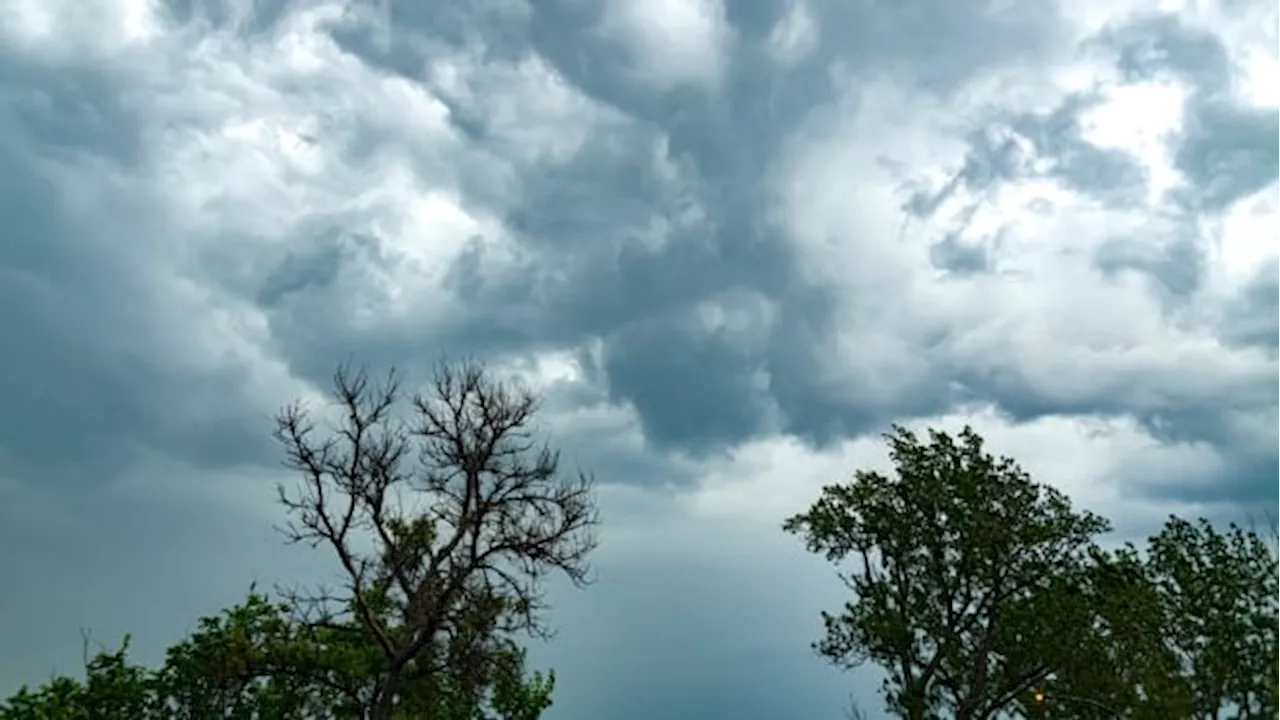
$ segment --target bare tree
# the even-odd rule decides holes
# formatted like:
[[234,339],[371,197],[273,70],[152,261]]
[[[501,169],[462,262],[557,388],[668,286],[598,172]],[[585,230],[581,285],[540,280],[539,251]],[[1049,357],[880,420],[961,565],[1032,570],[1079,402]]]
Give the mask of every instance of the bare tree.
[[382,383],[371,383],[366,372],[341,366],[334,375],[334,397],[342,418],[319,434],[308,410],[296,403],[277,415],[275,436],[286,448],[286,465],[303,476],[295,491],[280,488],[280,499],[292,519],[282,531],[290,541],[330,547],[341,568],[341,589],[289,593],[289,598],[311,626],[333,630],[354,628],[373,640],[381,660],[366,716],[375,720],[391,719],[407,683],[448,675],[453,687],[484,688],[484,667],[494,640],[522,633],[548,638],[542,582],[549,574],[561,574],[580,587],[588,583],[588,556],[595,546],[596,509],[591,476],[581,473],[565,476],[559,472],[559,453],[534,440],[531,427],[540,399],[528,389],[494,379],[478,363],[466,362],[458,366],[438,365],[427,393],[410,395],[403,416],[398,412],[405,399],[394,369]]

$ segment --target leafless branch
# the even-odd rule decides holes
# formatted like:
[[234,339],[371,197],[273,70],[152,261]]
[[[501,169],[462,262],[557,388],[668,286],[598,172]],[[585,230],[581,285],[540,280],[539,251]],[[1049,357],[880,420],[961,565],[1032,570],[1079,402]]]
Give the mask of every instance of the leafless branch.
[[[479,364],[467,362],[457,366],[439,365],[426,392],[408,397],[409,418],[403,420],[396,412],[402,401],[399,377],[392,371],[382,383],[371,383],[366,372],[341,366],[334,375],[334,398],[341,419],[325,433],[318,432],[306,408],[293,404],[277,415],[275,437],[285,448],[285,464],[301,478],[294,491],[279,487],[280,500],[291,519],[281,530],[288,541],[329,547],[341,568],[343,595],[322,590],[284,595],[303,619],[315,625],[332,625],[339,614],[351,618],[378,644],[387,664],[374,717],[388,718],[405,668],[416,662],[416,672],[427,666],[425,655],[444,644],[454,648],[484,648],[484,639],[519,632],[540,636],[551,634],[540,613],[545,607],[542,580],[557,573],[579,587],[588,583],[588,556],[595,546],[596,511],[592,476],[581,473],[565,477],[559,471],[559,453],[534,439],[533,424],[540,398],[525,388],[493,379]],[[424,502],[411,508],[404,498],[417,496]]]

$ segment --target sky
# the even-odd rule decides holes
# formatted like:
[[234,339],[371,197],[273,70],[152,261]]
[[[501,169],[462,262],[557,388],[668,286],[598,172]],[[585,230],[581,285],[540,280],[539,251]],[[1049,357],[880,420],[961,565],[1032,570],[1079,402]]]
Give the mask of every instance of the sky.
[[242,599],[250,586],[327,577],[327,559],[276,536],[281,453],[269,437],[272,413],[293,399],[320,400],[336,364],[348,360],[421,378],[437,359],[470,356],[544,394],[543,427],[569,464],[595,471],[603,525],[590,589],[552,588],[557,639],[532,647],[533,665],[557,670],[555,720],[839,717],[851,697],[877,717],[876,672],[837,673],[811,652],[823,611],[845,601],[836,573],[779,526],[852,471],[889,467],[881,434],[895,421],[913,428],[974,426],[996,451],[1115,523],[1114,542],[1150,534],[1169,513],[1234,521],[1277,510],[1277,110],[1280,100],[1275,2],[1126,0],[479,0],[462,4],[394,0],[0,0],[0,338],[0,575],[0,693],[79,667],[82,630],[107,646],[131,632],[138,659],[153,662],[203,616]]

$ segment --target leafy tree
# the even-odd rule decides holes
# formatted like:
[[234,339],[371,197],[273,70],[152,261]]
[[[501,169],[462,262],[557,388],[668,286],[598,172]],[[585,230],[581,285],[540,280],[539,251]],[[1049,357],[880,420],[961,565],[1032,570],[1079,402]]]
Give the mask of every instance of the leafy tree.
[[252,592],[245,601],[215,616],[201,619],[195,632],[168,650],[164,666],[155,673],[166,717],[195,719],[208,717],[250,719],[361,718],[363,673],[369,662],[365,651],[333,643],[321,633],[314,633],[290,619],[288,603],[271,603],[265,596]]
[[1183,676],[1191,683],[1194,710],[1188,717],[1199,719],[1219,718],[1229,704],[1237,707],[1240,718],[1275,717],[1280,713],[1276,693],[1278,649],[1277,595],[1279,591],[1277,560],[1264,539],[1231,523],[1225,533],[1218,532],[1205,518],[1194,523],[1172,516],[1148,545],[1148,567],[1160,591],[1169,622],[1165,637],[1180,659]]
[[402,398],[394,371],[381,386],[370,383],[366,373],[340,368],[334,377],[334,398],[341,417],[330,432],[318,438],[307,411],[296,404],[278,415],[275,437],[286,447],[287,464],[303,478],[296,492],[280,491],[280,499],[293,518],[284,531],[290,540],[329,547],[342,569],[341,590],[290,594],[288,599],[308,628],[326,631],[376,655],[368,701],[372,720],[386,720],[442,696],[455,699],[449,712],[467,712],[492,691],[495,704],[545,703],[545,694],[535,688],[529,698],[509,676],[518,650],[512,638],[519,633],[546,636],[541,580],[554,572],[581,586],[588,581],[587,556],[594,547],[595,508],[591,477],[560,475],[558,453],[533,441],[531,427],[539,402],[533,393],[490,378],[479,364],[466,363],[458,367],[438,366],[428,393],[408,397],[409,418],[396,414]]
[[[0,720],[202,720],[210,717],[232,720],[282,720],[353,719],[366,717],[379,659],[378,648],[357,632],[310,628],[292,620],[290,604],[269,602],[266,597],[252,592],[246,601],[213,617],[202,618],[196,631],[168,651],[164,665],[155,671],[127,662],[128,638],[117,652],[102,651],[86,663],[84,681],[58,676],[34,691],[24,688],[0,705]],[[490,691],[485,696],[465,688],[446,673],[405,685],[406,701],[397,709],[398,717],[439,720],[535,720],[550,705],[553,677],[525,673],[523,651],[513,645],[494,652]]]
[[[197,708],[193,718],[212,711],[219,717],[272,718],[362,718],[373,705],[382,659],[380,648],[356,626],[313,627],[292,620],[289,603],[270,604],[263,596],[251,594],[247,601],[215,618],[205,618],[197,632],[169,651],[163,673],[172,702],[172,717],[186,717],[188,708]],[[403,687],[399,716],[444,720],[532,720],[550,705],[552,679],[536,673],[526,678],[523,651],[512,643],[489,648],[492,669],[485,679],[487,689],[466,686],[467,668],[449,665],[436,674],[418,676]]]
[[579,586],[586,583],[596,517],[591,478],[582,474],[567,478],[558,473],[558,454],[533,441],[530,427],[539,403],[532,393],[491,379],[479,365],[438,368],[429,394],[409,397],[410,418],[395,413],[401,397],[394,372],[383,385],[370,384],[366,373],[340,368],[334,378],[339,421],[328,433],[318,433],[304,408],[291,405],[277,417],[275,437],[286,447],[287,465],[302,475],[298,489],[279,493],[292,522],[283,529],[289,540],[325,546],[335,554],[343,576],[339,591],[285,592],[281,603],[251,591],[246,602],[201,621],[192,635],[168,650],[164,666],[153,671],[126,662],[127,645],[87,661],[84,681],[59,676],[34,691],[24,688],[0,706],[0,720],[212,718],[259,720],[429,718],[433,720],[536,720],[550,705],[555,676],[527,672],[520,635],[549,636],[543,617],[542,579],[557,572]]
[[1276,685],[1278,658],[1277,592],[1277,561],[1264,539],[1233,524],[1222,534],[1203,518],[1195,523],[1171,516],[1160,532],[1148,540],[1145,555],[1129,544],[1111,554],[1098,553],[1083,593],[1075,598],[1073,620],[1061,622],[1063,645],[1071,650],[1055,677],[1044,685],[1047,706],[1062,705],[1073,717],[1186,718],[1195,720],[1276,717],[1278,713]]
[[63,676],[55,677],[36,690],[23,687],[15,695],[0,703],[0,720],[132,720],[158,717],[154,681],[147,669],[128,663],[127,658],[129,639],[126,635],[119,650],[112,652],[103,651],[86,661],[84,682]]
[[932,430],[927,444],[905,429],[897,426],[887,438],[896,476],[860,470],[848,484],[826,486],[812,508],[785,521],[784,530],[802,535],[808,549],[838,563],[851,561],[842,578],[855,596],[839,614],[824,613],[825,635],[814,648],[837,666],[852,667],[870,660],[888,671],[885,689],[889,708],[912,719],[936,718],[948,710],[959,720],[989,718],[1012,707],[1055,670],[1059,655],[1056,623],[1049,621],[1079,592],[1094,536],[1109,529],[1106,521],[1087,512],[1075,512],[1066,497],[1054,489],[1034,483],[1012,460],[985,454],[982,439],[968,427],[956,438]]
[[1085,582],[1078,585],[1078,592],[1060,603],[1060,611],[1054,620],[1062,652],[1058,655],[1055,672],[1041,684],[1035,703],[1023,697],[1019,706],[1026,717],[1040,717],[1046,712],[1056,717],[1069,716],[1085,720],[1125,717],[1135,720],[1159,720],[1190,717],[1191,699],[1189,683],[1180,675],[1178,657],[1164,640],[1168,620],[1160,591],[1139,553],[1129,544],[1113,552],[1093,551],[1090,565],[1085,570]]

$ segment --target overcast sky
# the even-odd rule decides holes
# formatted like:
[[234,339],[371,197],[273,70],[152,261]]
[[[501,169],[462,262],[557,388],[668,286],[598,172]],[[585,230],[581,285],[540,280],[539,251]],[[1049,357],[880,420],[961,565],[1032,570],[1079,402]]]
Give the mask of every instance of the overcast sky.
[[0,346],[0,693],[78,666],[81,627],[109,645],[131,631],[141,659],[153,662],[201,616],[241,599],[251,583],[314,577],[328,566],[272,534],[280,455],[269,439],[270,415],[286,401],[318,396],[339,360],[401,366],[414,379],[441,356],[474,355],[543,389],[546,427],[568,462],[597,472],[604,522],[595,587],[556,593],[558,640],[535,648],[534,663],[559,672],[553,720],[837,718],[849,695],[878,712],[875,673],[837,674],[811,653],[821,611],[844,601],[834,573],[779,530],[780,520],[810,503],[821,485],[887,462],[878,434],[894,422],[954,429],[971,422],[995,450],[1117,523],[1115,540],[1147,534],[1170,512],[1237,520],[1277,506],[1277,4],[1268,0],[1189,3],[1136,0],[672,0],[296,1],[0,0]]

